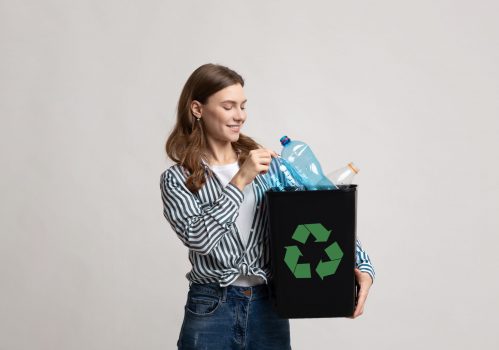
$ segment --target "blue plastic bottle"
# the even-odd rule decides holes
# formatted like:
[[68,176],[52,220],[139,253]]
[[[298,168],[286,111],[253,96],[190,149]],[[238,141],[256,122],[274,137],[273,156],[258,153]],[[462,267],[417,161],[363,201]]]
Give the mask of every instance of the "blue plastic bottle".
[[292,165],[287,162],[284,158],[280,157],[276,158],[272,157],[271,162],[269,166],[269,170],[263,175],[273,191],[279,191],[283,192],[294,191],[302,191],[307,190],[303,183],[299,175]]
[[337,187],[324,175],[319,162],[310,148],[306,143],[299,141],[291,141],[287,136],[283,136],[280,141],[283,146],[281,153],[281,157],[288,161],[293,166],[300,176],[307,190],[328,190],[337,189]]

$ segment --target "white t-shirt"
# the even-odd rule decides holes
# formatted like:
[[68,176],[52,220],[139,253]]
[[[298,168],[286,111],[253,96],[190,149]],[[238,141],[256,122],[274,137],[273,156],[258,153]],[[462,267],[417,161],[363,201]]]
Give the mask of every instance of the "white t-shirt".
[[[245,248],[248,241],[252,223],[255,212],[255,196],[252,187],[252,183],[245,186],[243,191],[244,195],[244,199],[240,207],[238,216],[235,223],[244,246]],[[239,170],[238,162],[237,161],[233,163],[221,165],[208,165],[216,174],[225,188],[227,185]],[[248,276],[241,275],[231,284],[241,286],[251,286],[264,283],[264,279],[258,276],[252,275]]]

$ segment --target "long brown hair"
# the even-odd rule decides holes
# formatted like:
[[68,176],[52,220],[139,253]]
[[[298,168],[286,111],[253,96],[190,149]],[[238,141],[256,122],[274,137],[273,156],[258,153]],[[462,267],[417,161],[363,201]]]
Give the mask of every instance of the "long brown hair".
[[[244,86],[244,80],[238,73],[225,66],[209,63],[199,67],[190,75],[181,92],[177,107],[177,118],[176,123],[166,142],[165,148],[168,157],[188,171],[188,177],[186,181],[186,187],[192,192],[197,192],[206,182],[205,173],[201,158],[207,159],[207,142],[206,133],[203,123],[203,119],[197,121],[190,108],[192,100],[197,100],[204,105],[210,96],[227,87],[238,83]],[[264,147],[240,132],[238,141],[232,143],[233,148],[239,155],[238,161],[239,167],[243,164],[251,150]],[[210,168],[209,175],[213,176]]]

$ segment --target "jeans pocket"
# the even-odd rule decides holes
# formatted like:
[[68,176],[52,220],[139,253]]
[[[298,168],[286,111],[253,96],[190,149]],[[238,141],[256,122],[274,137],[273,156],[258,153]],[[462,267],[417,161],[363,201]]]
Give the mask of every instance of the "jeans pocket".
[[198,293],[194,293],[193,294],[191,290],[188,294],[187,302],[185,307],[188,312],[197,316],[208,316],[213,314],[219,307],[221,303],[221,297],[219,296],[207,294]]

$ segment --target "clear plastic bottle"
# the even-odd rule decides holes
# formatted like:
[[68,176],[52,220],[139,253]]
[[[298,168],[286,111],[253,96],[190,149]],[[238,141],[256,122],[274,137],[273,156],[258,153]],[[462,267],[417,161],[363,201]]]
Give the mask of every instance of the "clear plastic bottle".
[[351,162],[346,166],[341,168],[327,174],[327,178],[340,188],[342,187],[346,187],[352,183],[354,177],[360,170]]
[[324,175],[320,164],[309,146],[305,143],[301,141],[292,141],[287,136],[283,136],[280,140],[283,147],[281,153],[281,157],[287,161],[295,168],[307,190],[312,190],[337,189],[337,187]]

